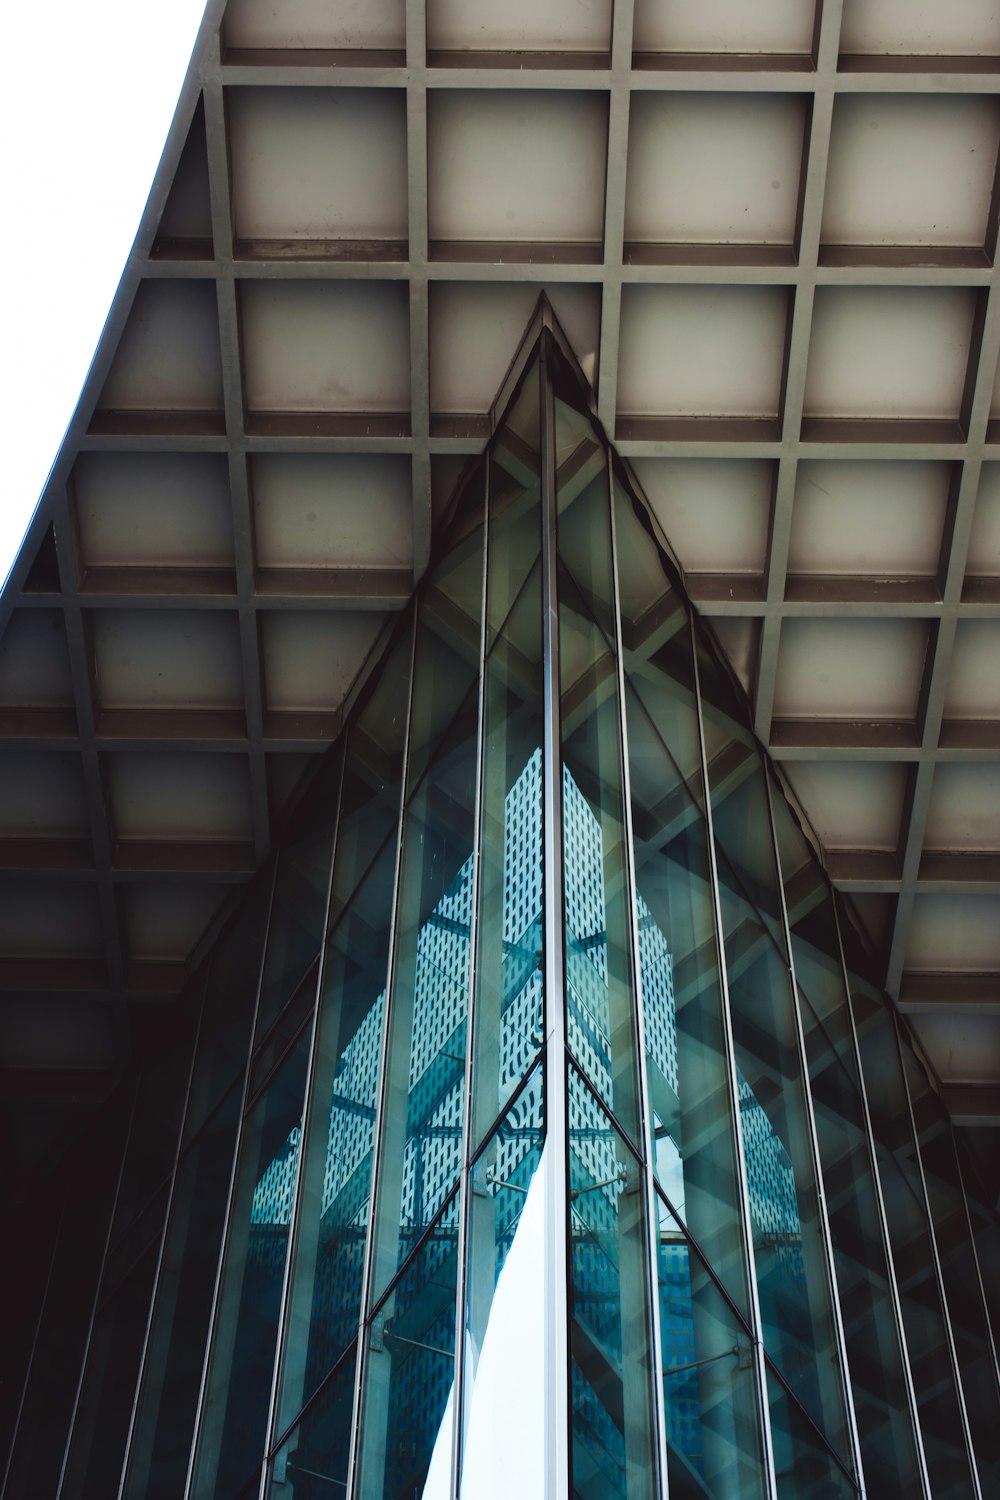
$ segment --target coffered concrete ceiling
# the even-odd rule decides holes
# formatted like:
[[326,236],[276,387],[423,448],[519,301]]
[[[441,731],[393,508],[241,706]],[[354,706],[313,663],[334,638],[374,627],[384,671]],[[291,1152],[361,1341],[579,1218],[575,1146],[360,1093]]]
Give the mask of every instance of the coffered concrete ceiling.
[[596,391],[599,418],[634,472],[753,701],[756,728],[806,813],[837,884],[853,896],[892,992],[911,1019],[960,1122],[1000,1121],[1000,295],[995,282],[1000,124],[1000,0],[549,0],[283,0],[212,0],[145,219],[75,419],[0,608],[0,1011],[6,1098],[82,1097],[103,1087],[127,1044],[128,1009],[169,1001],[215,911],[262,859],[289,789],[336,732],[349,686],[426,563],[435,514],[488,432],[490,404],[540,290],[545,289]]

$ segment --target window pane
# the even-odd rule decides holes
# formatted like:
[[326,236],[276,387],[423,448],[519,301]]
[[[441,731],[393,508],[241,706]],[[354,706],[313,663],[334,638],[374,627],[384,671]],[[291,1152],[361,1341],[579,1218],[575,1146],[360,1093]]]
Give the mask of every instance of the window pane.
[[657,1494],[654,1447],[653,1374],[649,1319],[647,1235],[641,1167],[597,1101],[571,1067],[569,1075],[571,1458],[573,1491],[584,1500],[620,1496],[635,1500]]
[[766,1495],[759,1396],[751,1335],[707,1269],[665,1201],[657,1195],[659,1223],[658,1269],[665,1414],[667,1427],[669,1488],[671,1497],[704,1497],[722,1500],[739,1495],[744,1500]]
[[538,1068],[473,1166],[469,1202],[462,1423],[461,1493],[470,1500],[499,1500],[523,1487],[539,1494],[544,1483],[544,1429],[546,1352],[544,1178],[540,1168],[544,1141],[542,1068]]
[[277,1429],[286,1428],[356,1334],[360,1315],[366,1228],[368,1223],[390,925],[396,854],[394,842],[387,844],[329,936],[323,980],[311,1112],[300,1172],[298,1223],[291,1276]]
[[277,1326],[300,1140],[302,1109],[311,1027],[307,1027],[245,1120],[197,1454],[192,1495],[199,1498],[234,1495],[262,1460]]
[[542,1042],[542,867],[541,710],[542,676],[538,376],[533,365],[491,454],[487,578],[487,659],[485,664],[476,1010],[473,1082],[473,1148],[495,1124],[510,1094],[529,1067]]
[[916,1490],[920,1483],[915,1443],[871,1155],[868,1143],[832,895],[783,797],[777,791],[773,800],[817,1136],[826,1189],[835,1267],[865,1476],[868,1487],[882,1491],[896,1484]]
[[[739,1083],[740,1113],[764,1348],[813,1421],[845,1463],[851,1460],[831,1293],[829,1263],[825,1247],[794,999],[791,987],[764,769],[748,732],[729,709],[729,689],[704,647],[699,644],[699,677],[706,700],[706,741],[712,723],[709,769],[730,1004]],[[726,763],[739,766],[727,774]]]
[[179,1161],[169,1218],[134,1430],[125,1493],[129,1500],[173,1500],[183,1492],[205,1348],[232,1164],[241,1093],[240,1085],[235,1085]]
[[963,1432],[942,1304],[935,1273],[926,1212],[892,1022],[882,998],[851,973],[851,995],[858,1031],[866,1088],[878,1150],[878,1164],[901,1300],[907,1349],[914,1382],[924,1449],[934,1500],[967,1500],[974,1492]]
[[453,1406],[456,1272],[458,1228],[458,1191],[446,1202],[371,1319],[366,1331],[367,1347],[362,1416],[359,1496],[446,1495],[451,1465]]
[[346,1491],[349,1460],[357,1348],[356,1341],[344,1355],[301,1419],[278,1449],[273,1461],[268,1494],[271,1500],[327,1500]]
[[479,661],[483,530],[479,525],[456,555],[448,554],[428,580],[418,606],[407,782],[408,794],[403,823],[394,966],[389,1003],[384,1126],[377,1169],[372,1296],[379,1296],[437,1211],[460,1171],[470,964],[470,929],[478,751]]

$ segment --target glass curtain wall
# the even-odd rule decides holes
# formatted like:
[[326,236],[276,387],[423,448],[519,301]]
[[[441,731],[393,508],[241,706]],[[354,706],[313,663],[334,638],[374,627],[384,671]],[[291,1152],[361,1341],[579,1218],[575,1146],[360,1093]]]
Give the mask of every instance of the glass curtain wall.
[[[491,444],[460,486],[429,569],[258,878],[196,978],[193,1046],[147,1071],[75,1280],[68,1274],[73,1202],[54,1258],[7,1495],[169,1500],[505,1500],[510,1494],[600,1500],[845,1500],[861,1495],[981,1500],[997,1486],[1000,1391],[982,1248],[996,1243],[996,1219],[968,1199],[953,1133],[757,744],[741,696],[694,616],[650,514],[593,418],[589,391],[544,303],[511,371]],[[42,1416],[43,1371],[66,1295],[87,1271],[73,1334],[85,1346],[79,1375],[61,1390],[62,1443]]]

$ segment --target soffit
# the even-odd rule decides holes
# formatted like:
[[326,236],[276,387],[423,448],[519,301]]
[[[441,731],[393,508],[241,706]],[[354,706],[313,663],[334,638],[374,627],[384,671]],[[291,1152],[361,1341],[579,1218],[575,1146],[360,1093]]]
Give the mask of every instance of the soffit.
[[662,522],[696,600],[751,692],[756,730],[785,774],[840,886],[854,897],[885,971],[962,1118],[1000,1117],[1000,300],[994,284],[1000,117],[1000,6],[993,0],[825,0],[714,0],[487,5],[484,0],[293,0],[212,2],[135,251],[40,513],[4,596],[0,670],[3,1030],[22,1091],[83,1056],[70,1031],[20,1025],[28,1000],[93,1018],[87,1070],[120,1056],[124,1007],[176,994],[193,946],[222,901],[260,863],[289,788],[336,731],[352,678],[426,563],[434,515],[489,430],[488,410],[539,291],[544,288],[597,393],[598,414]]

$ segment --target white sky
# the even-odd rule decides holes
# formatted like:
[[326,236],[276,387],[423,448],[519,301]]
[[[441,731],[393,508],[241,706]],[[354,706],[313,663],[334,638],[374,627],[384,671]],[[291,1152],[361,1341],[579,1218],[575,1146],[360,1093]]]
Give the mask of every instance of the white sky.
[[6,6],[3,20],[4,86],[0,93],[0,216],[0,580],[6,577],[69,422],[145,205],[206,0],[49,0],[46,4]]

